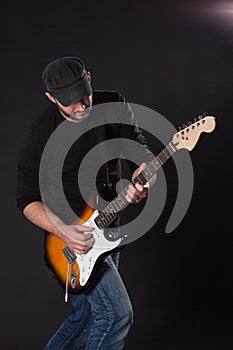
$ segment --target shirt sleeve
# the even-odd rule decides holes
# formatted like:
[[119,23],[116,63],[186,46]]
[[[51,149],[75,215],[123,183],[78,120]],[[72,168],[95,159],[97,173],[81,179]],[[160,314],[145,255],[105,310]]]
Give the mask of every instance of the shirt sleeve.
[[32,202],[37,201],[41,201],[40,189],[39,186],[39,173],[40,161],[43,149],[39,141],[37,134],[30,129],[26,133],[21,144],[18,156],[17,178],[16,183],[16,200],[17,206],[21,212],[26,206]]
[[128,163],[132,174],[140,164],[144,162],[148,163],[155,157],[149,148],[146,138],[138,124],[132,109],[130,105],[122,95],[120,95],[120,101],[122,102],[121,107],[123,109],[122,113],[123,119],[123,123],[121,124],[120,131],[121,138],[138,142],[140,147],[136,147],[133,143],[127,143],[127,147],[123,147],[123,152],[129,160],[136,159],[137,164],[131,161]]

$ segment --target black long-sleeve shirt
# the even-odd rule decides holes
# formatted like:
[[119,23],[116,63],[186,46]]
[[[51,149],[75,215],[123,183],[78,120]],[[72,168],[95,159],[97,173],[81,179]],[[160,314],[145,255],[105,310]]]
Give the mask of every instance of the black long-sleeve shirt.
[[[131,173],[136,169],[141,162],[147,162],[154,157],[148,149],[145,138],[138,127],[131,108],[122,95],[113,91],[93,91],[93,107],[88,119],[80,123],[73,123],[66,120],[59,111],[56,105],[52,103],[42,115],[34,121],[27,131],[19,152],[16,193],[17,206],[22,212],[29,203],[36,201],[44,201],[54,213],[66,222],[72,222],[85,204],[86,200],[83,196],[84,192],[90,194],[94,191],[94,182],[98,190],[104,189],[103,197],[108,200],[110,195],[116,194],[114,186],[119,179],[121,169],[119,159],[122,154],[132,160],[132,156],[135,163],[129,162]],[[103,146],[96,151],[84,170],[79,171],[83,161],[88,152],[101,142]],[[137,142],[141,145],[139,149],[129,142],[125,146],[123,139]],[[103,143],[110,140],[116,140],[117,144]],[[73,143],[74,130],[77,130],[77,137]],[[63,154],[63,150],[66,146],[68,151]],[[59,172],[62,168],[61,180]],[[97,172],[96,166],[101,165]],[[82,189],[80,192],[80,180]],[[110,189],[109,184],[114,185]]]

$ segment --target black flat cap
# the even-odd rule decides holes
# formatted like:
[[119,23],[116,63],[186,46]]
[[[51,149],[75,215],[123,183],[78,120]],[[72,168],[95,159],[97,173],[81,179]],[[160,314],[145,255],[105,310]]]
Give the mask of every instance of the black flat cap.
[[48,64],[45,68],[42,73],[42,79],[48,92],[60,102],[64,106],[68,106],[79,100],[88,96],[92,94],[92,89],[87,77],[84,62],[78,57],[64,57],[55,60]]

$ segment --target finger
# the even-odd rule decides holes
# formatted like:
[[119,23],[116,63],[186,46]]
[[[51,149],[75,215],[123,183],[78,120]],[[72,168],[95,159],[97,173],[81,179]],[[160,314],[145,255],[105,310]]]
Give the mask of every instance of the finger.
[[78,248],[74,250],[76,252],[74,253],[81,254],[85,254],[91,249],[89,248]]
[[94,239],[84,242],[78,242],[76,243],[75,248],[79,248],[83,249],[92,247],[94,243]]
[[130,189],[127,193],[131,199],[136,199],[136,197],[138,197],[143,198],[147,196],[148,192],[149,191],[142,186],[138,184],[137,186],[132,189]]
[[140,165],[139,170],[140,168],[140,172],[144,170],[145,170],[146,166],[146,163],[144,162]]
[[128,193],[131,195],[133,195],[137,193],[137,189],[135,187],[135,185],[134,187],[131,183],[128,188]]
[[75,245],[74,243],[72,249],[76,251],[77,250],[81,250],[85,251],[90,249],[90,247],[91,249],[94,243],[94,239],[90,240],[89,241],[84,243],[82,242],[75,242]]
[[140,192],[140,195],[135,194],[133,195],[126,195],[126,198],[129,203],[138,203],[143,197],[144,199],[144,195],[142,196]]
[[140,202],[141,200],[141,198],[138,198],[134,200],[134,204],[135,202],[136,204]]
[[137,191],[133,190],[134,191],[128,190],[126,196],[126,198],[128,201],[133,200],[135,199],[137,195],[136,196],[136,192]]
[[95,239],[96,238],[92,237],[90,239],[84,242],[84,245],[88,247],[92,247],[94,245]]
[[133,203],[134,202],[133,198],[131,198],[128,194],[125,196],[126,200],[130,203]]
[[139,167],[136,172],[137,176],[138,175],[144,170],[145,170],[146,166],[146,164],[144,161]]
[[142,192],[144,190],[144,186],[138,183],[136,183],[135,186],[138,191]]
[[75,226],[77,227],[78,231],[83,232],[89,232],[94,230],[94,228],[89,226],[79,225]]
[[91,233],[85,233],[85,234],[81,232],[79,232],[80,236],[78,238],[79,241],[84,242],[88,241],[89,240],[93,239],[93,234]]
[[135,199],[139,196],[141,195],[141,193],[138,189],[133,186],[129,188],[127,192],[127,194],[129,198],[134,200]]

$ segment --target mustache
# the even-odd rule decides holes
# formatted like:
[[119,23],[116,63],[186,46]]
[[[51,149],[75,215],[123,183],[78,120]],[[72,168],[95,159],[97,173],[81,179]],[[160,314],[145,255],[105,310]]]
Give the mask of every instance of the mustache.
[[[74,113],[76,114],[70,114],[66,112],[57,105],[58,108],[62,114],[63,114],[69,119],[73,121],[77,121],[76,122],[84,120],[87,118],[90,112],[91,108],[91,106],[85,106],[84,104],[85,109],[82,111],[78,111]],[[79,115],[85,117],[81,120],[78,120],[78,117]],[[86,110],[86,108],[89,108],[89,110]]]

